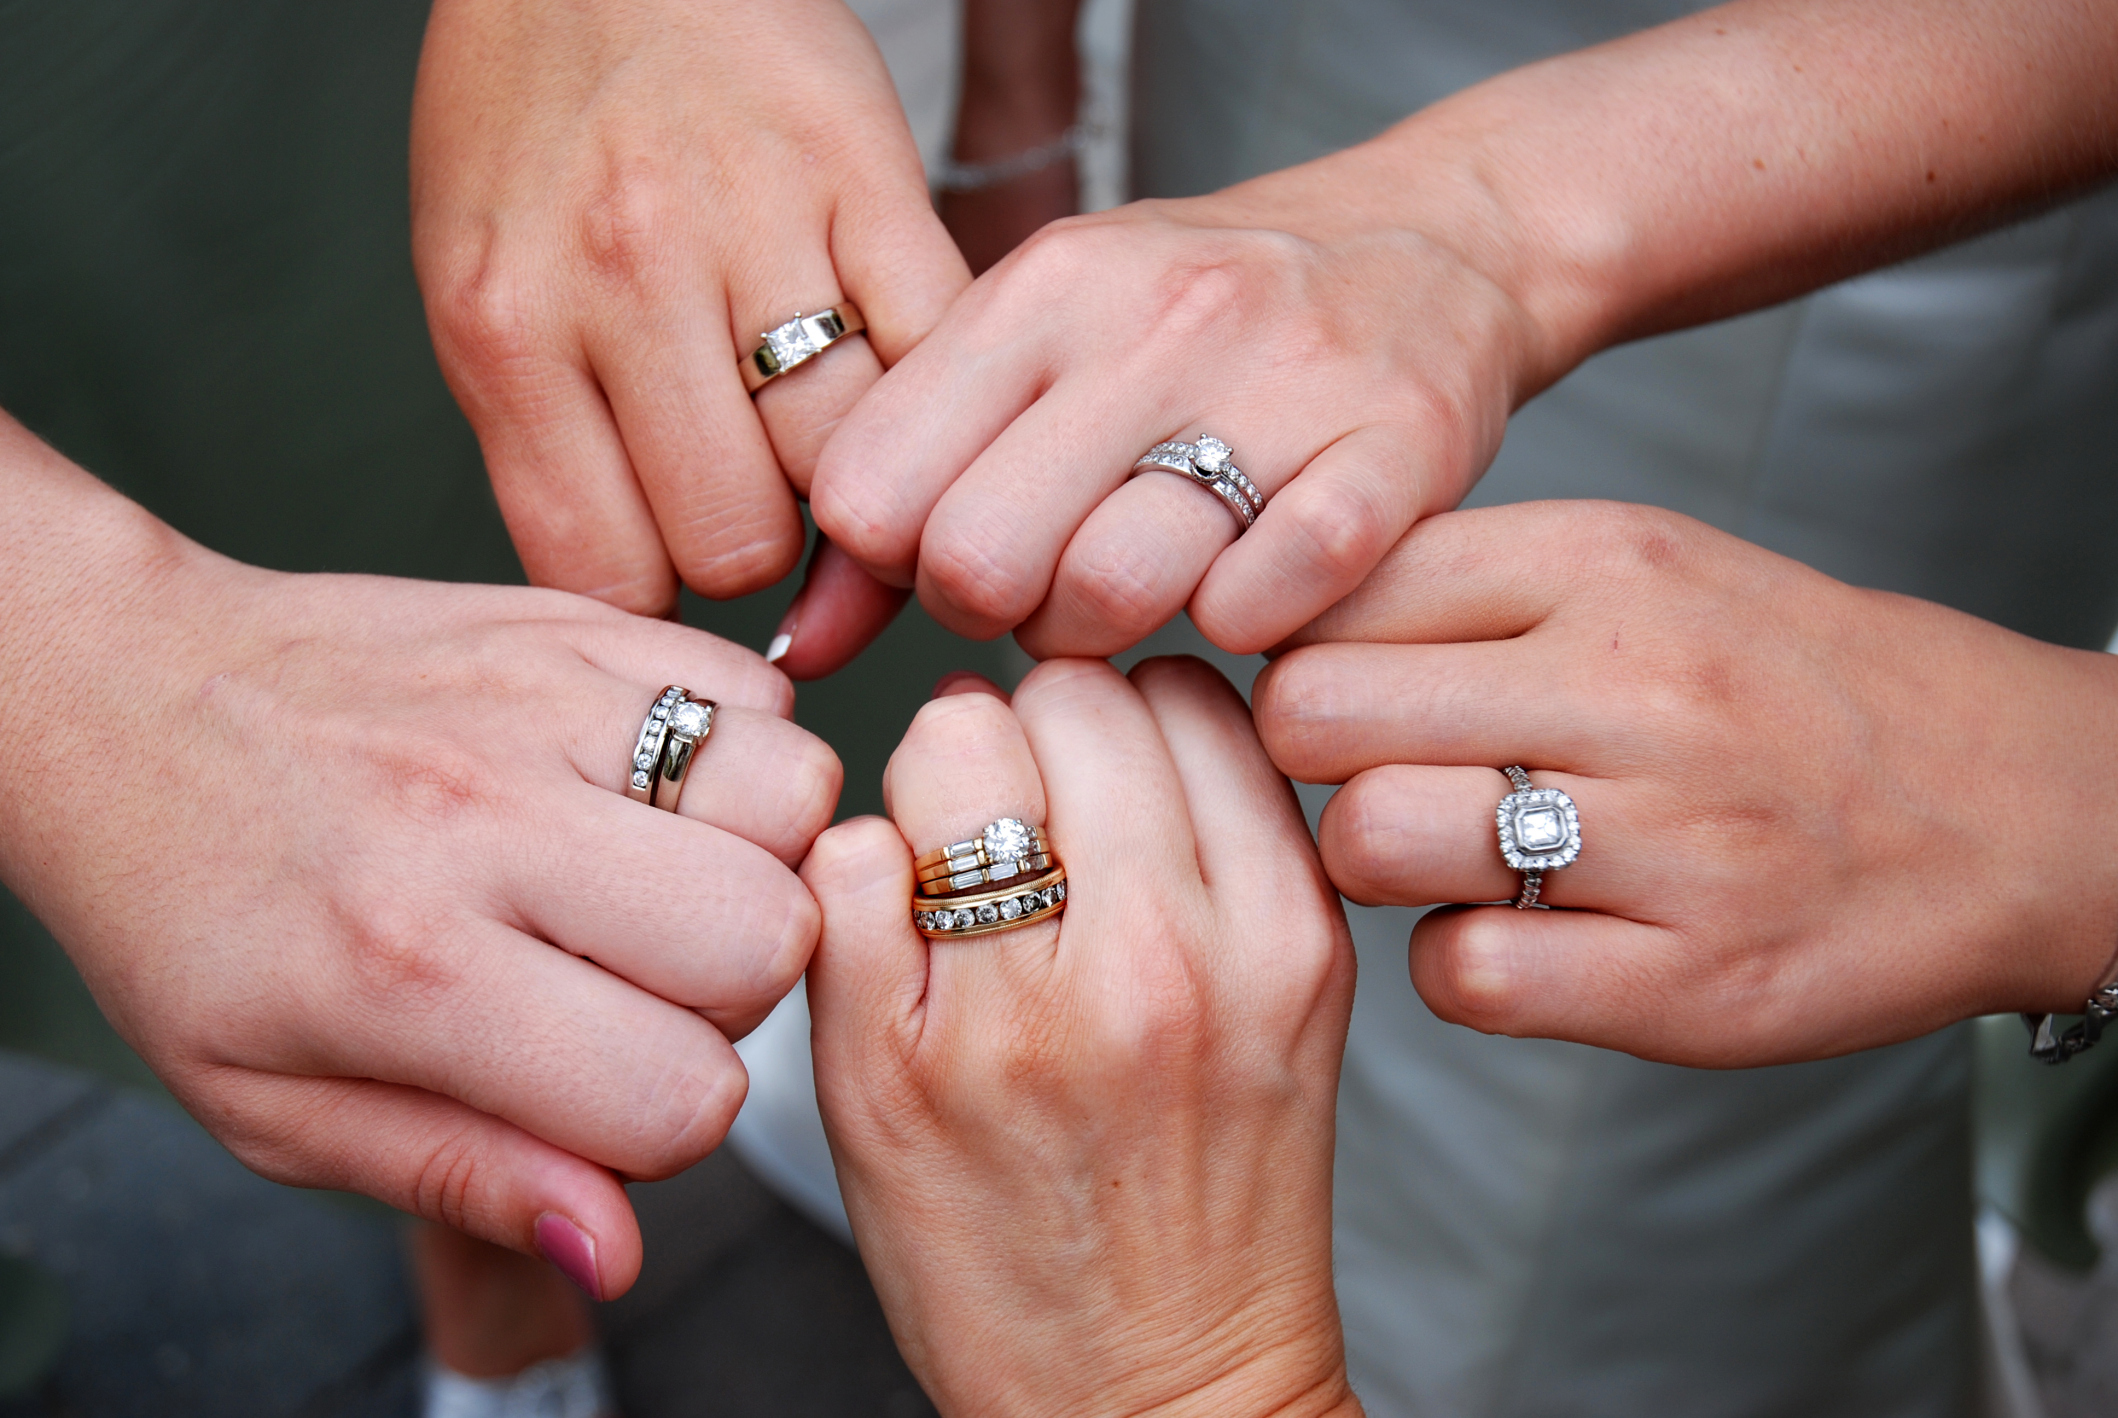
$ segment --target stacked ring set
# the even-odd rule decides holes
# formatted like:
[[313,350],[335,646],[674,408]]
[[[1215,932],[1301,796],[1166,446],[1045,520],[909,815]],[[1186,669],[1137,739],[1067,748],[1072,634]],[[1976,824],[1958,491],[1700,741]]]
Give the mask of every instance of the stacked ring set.
[[693,698],[685,688],[673,685],[666,687],[650,709],[639,733],[628,775],[626,795],[633,800],[676,813],[693,758],[710,733],[717,708],[715,701]]
[[1039,829],[1013,818],[1002,818],[987,825],[978,837],[929,851],[915,859],[915,893],[912,903],[914,924],[929,939],[956,939],[1012,929],[1061,914],[1066,900],[1066,873]]

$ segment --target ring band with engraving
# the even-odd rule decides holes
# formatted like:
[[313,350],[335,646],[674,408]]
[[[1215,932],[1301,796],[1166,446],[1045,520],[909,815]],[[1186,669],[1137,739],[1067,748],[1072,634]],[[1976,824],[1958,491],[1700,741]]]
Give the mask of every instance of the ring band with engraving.
[[1495,813],[1500,849],[1508,867],[1523,874],[1521,892],[1513,904],[1520,910],[1537,906],[1544,872],[1565,869],[1579,857],[1582,845],[1578,811],[1571,797],[1559,789],[1537,789],[1521,766],[1511,766],[1503,769],[1514,790],[1503,799]]
[[912,903],[914,925],[928,939],[954,939],[1013,929],[1057,916],[1063,911],[1067,894],[1065,868],[1056,866],[1044,874],[1002,890],[946,898],[915,896]]
[[1213,436],[1203,435],[1194,443],[1171,440],[1156,445],[1134,463],[1133,473],[1158,469],[1185,476],[1215,494],[1236,518],[1239,536],[1253,525],[1265,506],[1266,498],[1253,482],[1234,465],[1230,447]]
[[643,722],[629,768],[626,795],[633,800],[675,812],[695,753],[710,733],[717,706],[713,700],[693,699],[685,688],[671,684],[656,699]]
[[922,853],[914,862],[916,883],[920,889],[936,893],[969,890],[1040,871],[1055,863],[1041,829],[1012,818],[1001,818],[987,825],[978,837]]
[[754,394],[767,383],[802,365],[832,345],[865,329],[864,315],[851,301],[841,301],[837,306],[809,316],[797,311],[794,317],[761,336],[763,343],[738,362],[745,389]]

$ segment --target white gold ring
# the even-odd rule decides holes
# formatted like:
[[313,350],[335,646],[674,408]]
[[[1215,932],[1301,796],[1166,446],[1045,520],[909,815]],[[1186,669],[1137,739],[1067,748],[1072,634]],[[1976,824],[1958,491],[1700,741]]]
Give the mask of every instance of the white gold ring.
[[802,365],[832,345],[866,328],[862,313],[851,301],[842,301],[836,306],[814,315],[795,314],[793,318],[760,336],[763,343],[739,361],[739,370],[746,389],[754,395],[766,383]]
[[1544,872],[1565,869],[1579,857],[1582,845],[1578,811],[1572,799],[1561,790],[1536,788],[1520,765],[1502,769],[1515,789],[1501,801],[1495,815],[1501,853],[1509,868],[1522,873],[1521,893],[1513,903],[1519,910],[1537,906]]
[[1254,524],[1267,500],[1252,481],[1232,462],[1232,449],[1218,439],[1203,433],[1194,444],[1175,440],[1160,443],[1139,458],[1133,466],[1133,473],[1152,470],[1168,471],[1190,479],[1216,495],[1236,518],[1239,536]]

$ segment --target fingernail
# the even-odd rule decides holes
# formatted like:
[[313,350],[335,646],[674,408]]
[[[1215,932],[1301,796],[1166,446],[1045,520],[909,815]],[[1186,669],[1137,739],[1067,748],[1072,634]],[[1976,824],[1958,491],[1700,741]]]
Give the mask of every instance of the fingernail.
[[535,1239],[542,1255],[595,1301],[603,1299],[595,1258],[595,1245],[591,1238],[569,1219],[557,1213],[547,1211],[538,1218],[535,1225]]
[[768,664],[776,663],[787,654],[791,646],[793,636],[790,631],[784,631],[775,635],[766,650],[764,658]]

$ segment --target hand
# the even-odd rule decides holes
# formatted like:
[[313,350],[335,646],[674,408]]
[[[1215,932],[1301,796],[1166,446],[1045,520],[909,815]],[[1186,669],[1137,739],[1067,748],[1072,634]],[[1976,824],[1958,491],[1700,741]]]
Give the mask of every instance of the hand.
[[2118,658],[2048,646],[1930,603],[1850,587],[1676,514],[1615,504],[1553,502],[1453,514],[1421,524],[1353,597],[1321,618],[1257,680],[1252,702],[1273,760],[1298,780],[1346,783],[1325,811],[1319,839],[1331,878],[1355,901],[1409,905],[1505,900],[1520,881],[1499,856],[1493,812],[1509,788],[1498,767],[1516,763],[1578,802],[1584,848],[1577,863],[1542,878],[1548,912],[1486,906],[1430,913],[1412,935],[1412,980],[1437,1015],[1489,1032],[1567,1038],[1694,1066],[1741,1066],[1827,1056],[1913,1037],[1974,1014],[2014,1010],[2074,1012],[2111,971],[2118,940],[2118,869],[2099,845],[2118,833]]
[[[888,768],[886,791],[897,826],[867,818],[826,832],[803,869],[824,910],[825,933],[809,977],[820,1101],[855,1235],[907,1360],[944,1414],[1353,1414],[1329,1265],[1335,1087],[1354,985],[1351,942],[1291,791],[1263,757],[1240,698],[1198,661],[1148,660],[1125,679],[1101,663],[1048,663],[1027,678],[1010,706],[990,685],[936,699],[921,712]],[[1059,921],[930,947],[909,922],[913,849],[959,839],[1007,813],[1045,824],[1069,874],[1069,904]]]
[[[1032,655],[1110,655],[1139,640],[1185,607],[1215,644],[1246,653],[1272,645],[1351,589],[1415,518],[1455,505],[1491,458],[1539,337],[1507,292],[1446,244],[1403,229],[1355,196],[1391,182],[1371,153],[1356,150],[1209,197],[1135,205],[1050,225],[986,275],[842,425],[819,462],[813,503],[820,528],[882,581],[914,585],[931,614],[957,632],[982,639],[1012,629]],[[1128,478],[1134,460],[1158,440],[1219,435],[1272,502],[1246,536],[1214,495],[1167,473]]]
[[[116,1027],[207,1127],[253,1169],[285,1183],[357,1190],[496,1243],[548,1256],[596,1296],[621,1294],[638,1270],[641,1243],[618,1178],[666,1176],[718,1144],[747,1087],[729,1040],[754,1025],[802,972],[820,924],[814,902],[791,870],[834,808],[840,769],[828,747],[787,721],[790,686],[755,655],[700,633],[557,592],[255,571],[191,545],[0,420],[0,726],[0,874],[63,943]],[[723,704],[674,816],[621,796],[631,747],[654,695],[675,681]]]
[[[583,7],[550,0],[443,0],[434,7],[419,77],[413,132],[414,252],[443,369],[479,433],[502,509],[531,579],[654,616],[673,611],[679,578],[705,596],[731,597],[779,580],[799,558],[804,535],[799,509],[823,438],[876,378],[925,334],[969,276],[931,207],[919,158],[879,54],[858,19],[837,0],[677,0]],[[788,666],[807,675],[852,655],[903,603],[863,576],[807,596]],[[845,299],[857,302],[869,326],[750,398],[736,370],[766,328]]]

